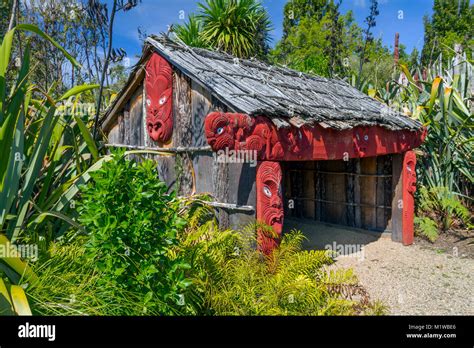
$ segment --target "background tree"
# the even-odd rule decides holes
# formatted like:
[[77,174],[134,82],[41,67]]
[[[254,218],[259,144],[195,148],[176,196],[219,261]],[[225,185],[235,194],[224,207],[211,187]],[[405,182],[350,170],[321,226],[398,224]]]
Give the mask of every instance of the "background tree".
[[364,43],[363,47],[361,47],[358,73],[356,86],[360,89],[360,85],[362,74],[363,65],[367,58],[366,52],[368,47],[373,40],[372,28],[376,26],[376,18],[379,13],[378,8],[378,4],[377,0],[371,0],[370,12],[369,16],[366,17],[365,22],[367,26],[363,33],[364,37]]
[[264,60],[269,50],[269,32],[271,29],[268,13],[258,0],[206,0],[206,3],[198,3],[199,10],[196,14],[189,17],[187,23],[181,25],[177,25],[174,31],[181,40],[190,46],[201,47],[207,47],[226,52],[235,56],[243,58],[257,57]]
[[282,39],[271,53],[272,60],[276,63],[283,64],[298,70],[323,76],[334,76],[342,77],[350,75],[351,66],[350,62],[352,53],[361,41],[361,31],[355,22],[351,10],[341,16],[339,9],[340,3],[333,0],[317,1],[299,1],[290,1],[285,5],[284,30]]
[[466,51],[469,51],[469,58],[471,58],[471,53],[474,42],[474,28],[472,24],[474,21],[474,5],[470,5],[470,0],[434,0],[432,18],[425,16],[424,20],[425,36],[423,49],[421,55],[421,61],[424,66],[431,65],[436,58],[442,53],[443,64],[453,58],[454,54],[453,48],[455,43],[461,44]]

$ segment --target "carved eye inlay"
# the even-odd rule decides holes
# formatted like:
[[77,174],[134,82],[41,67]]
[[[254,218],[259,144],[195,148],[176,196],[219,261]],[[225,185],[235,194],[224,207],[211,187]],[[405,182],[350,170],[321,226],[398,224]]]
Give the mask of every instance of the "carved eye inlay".
[[267,186],[263,186],[263,191],[267,197],[271,197],[272,195],[271,191]]
[[159,104],[162,105],[166,102],[166,97],[165,96],[161,98],[160,97]]
[[148,99],[146,101],[147,106],[150,106],[151,105],[151,101],[152,100]]
[[365,135],[364,138],[365,141],[369,140],[368,139],[368,135]]
[[217,135],[219,135],[223,133],[224,131],[224,127],[221,127],[217,128],[217,132],[216,130]]

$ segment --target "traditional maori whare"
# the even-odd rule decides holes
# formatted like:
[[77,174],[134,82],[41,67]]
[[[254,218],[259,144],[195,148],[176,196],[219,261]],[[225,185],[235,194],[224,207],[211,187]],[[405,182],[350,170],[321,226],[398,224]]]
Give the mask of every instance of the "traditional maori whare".
[[167,143],[171,138],[173,129],[172,106],[172,69],[169,63],[159,55],[152,55],[146,66],[146,70],[145,85],[147,97],[146,104],[146,129],[148,134],[153,141],[161,143]]
[[[105,114],[101,126],[110,141],[109,146],[123,146],[139,149],[155,149],[177,156],[157,155],[160,176],[169,186],[188,194],[192,192],[209,194],[213,200],[210,204],[218,209],[220,227],[238,229],[257,220],[271,228],[257,227],[258,249],[268,255],[278,244],[282,234],[284,216],[289,227],[295,218],[335,224],[391,234],[392,240],[407,245],[413,243],[414,196],[416,185],[416,156],[412,150],[420,145],[426,136],[426,130],[420,122],[385,105],[359,91],[343,81],[310,75],[255,60],[236,59],[224,53],[189,47],[162,36],[147,37],[142,57],[133,70],[128,82]],[[188,159],[186,169],[190,175],[183,175],[178,161],[184,151]],[[296,203],[285,206],[285,201]]]

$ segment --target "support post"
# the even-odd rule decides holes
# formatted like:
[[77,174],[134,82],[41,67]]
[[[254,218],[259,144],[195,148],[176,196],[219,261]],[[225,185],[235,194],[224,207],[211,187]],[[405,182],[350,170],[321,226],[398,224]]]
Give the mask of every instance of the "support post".
[[282,173],[280,162],[266,161],[262,161],[257,164],[256,183],[256,188],[257,192],[256,197],[256,209],[257,221],[268,226],[269,228],[263,226],[258,228],[257,235],[258,250],[262,251],[265,254],[270,254],[273,249],[279,245],[282,231],[284,214],[283,209],[282,191],[281,187]]
[[397,154],[393,155],[393,170],[392,174],[393,184],[392,217],[391,225],[392,227],[392,241],[401,242],[405,245],[409,245],[413,243],[414,235],[414,193],[416,190],[416,154],[412,151],[408,151],[402,154]]

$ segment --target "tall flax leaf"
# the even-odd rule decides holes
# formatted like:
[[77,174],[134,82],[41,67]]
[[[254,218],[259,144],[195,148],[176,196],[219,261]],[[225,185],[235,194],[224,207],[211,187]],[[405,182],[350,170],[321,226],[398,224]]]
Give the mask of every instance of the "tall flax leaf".
[[33,270],[29,267],[27,263],[20,259],[18,252],[15,247],[11,243],[4,235],[0,234],[0,245],[2,249],[8,252],[8,257],[1,257],[0,262],[3,262],[18,274],[26,280],[30,282],[36,282],[38,279],[36,275]]
[[28,168],[26,172],[21,191],[21,197],[18,205],[20,210],[16,223],[13,230],[13,224],[9,227],[8,232],[9,236],[14,242],[23,224],[28,208],[30,199],[33,192],[34,186],[37,179],[43,163],[44,157],[48,149],[51,137],[51,133],[58,118],[54,116],[56,108],[51,106],[47,114],[44,119],[43,124],[39,133],[34,147],[32,156],[28,164]]
[[14,30],[7,33],[3,39],[2,44],[0,47],[0,126],[4,119],[4,106],[6,94],[6,72],[10,59],[11,50],[14,33]]
[[13,305],[16,313],[21,316],[31,316],[32,314],[26,295],[22,287],[17,285],[12,285],[10,288],[10,292]]
[[0,316],[12,315],[14,314],[13,307],[11,300],[10,294],[4,281],[0,276]]
[[94,161],[97,161],[99,157],[99,153],[95,142],[89,130],[82,120],[81,120],[79,116],[74,116],[74,118],[78,126],[83,138],[87,145],[93,157]]
[[[10,211],[11,205],[16,197],[20,181],[20,177],[23,164],[24,154],[24,130],[25,114],[27,110],[30,93],[26,91],[26,78],[29,68],[30,47],[27,44],[24,55],[22,67],[19,76],[19,83],[20,87],[16,92],[18,97],[23,99],[23,104],[19,103],[22,100],[20,99],[17,105],[18,111],[18,117],[15,124],[6,121],[4,127],[11,127],[11,129],[2,129],[4,132],[0,141],[1,146],[3,150],[1,155],[3,160],[0,163],[0,225],[2,227],[6,216]],[[11,146],[8,138],[8,137],[13,137]],[[8,153],[2,153],[8,150],[12,150]],[[12,109],[9,105],[8,109]],[[15,109],[12,113],[16,113]]]

